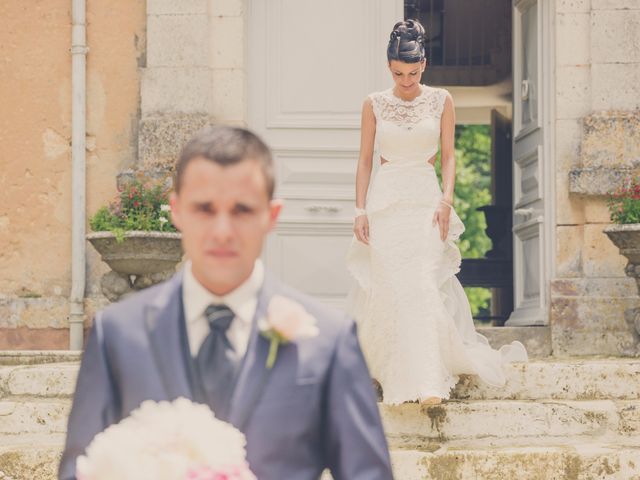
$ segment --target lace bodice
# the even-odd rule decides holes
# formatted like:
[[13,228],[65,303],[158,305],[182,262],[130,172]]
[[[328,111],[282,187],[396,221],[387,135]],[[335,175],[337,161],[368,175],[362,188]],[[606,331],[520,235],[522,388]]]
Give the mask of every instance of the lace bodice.
[[440,138],[440,120],[443,111],[445,99],[448,94],[446,90],[421,85],[421,93],[414,99],[410,101],[405,101],[395,95],[392,89],[374,93],[369,95],[376,120],[376,140],[380,154],[386,160],[392,162],[425,162],[437,152]]

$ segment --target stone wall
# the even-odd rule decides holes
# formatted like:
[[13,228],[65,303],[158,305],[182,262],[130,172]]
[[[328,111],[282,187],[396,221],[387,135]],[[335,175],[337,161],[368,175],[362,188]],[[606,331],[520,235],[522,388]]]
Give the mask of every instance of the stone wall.
[[192,133],[208,123],[245,124],[245,72],[244,49],[245,37],[244,0],[193,0],[182,2],[174,2],[166,0],[147,0],[148,43],[147,65],[143,70],[140,137],[138,141],[140,168],[166,170],[172,166],[179,150]]
[[624,277],[625,260],[602,232],[609,220],[604,194],[612,189],[625,173],[636,170],[640,162],[640,109],[640,3],[634,0],[556,0],[556,105],[555,150],[556,172],[556,277],[551,286],[551,320],[554,355],[597,354],[632,354],[635,350],[629,324],[625,320],[624,310],[639,305],[634,281]]
[[[554,24],[556,33],[555,109],[556,271],[551,288],[551,320],[554,354],[628,354],[633,348],[624,310],[639,304],[633,281],[623,276],[624,260],[602,232],[609,220],[603,195],[624,171],[635,171],[640,161],[640,33],[640,4],[635,0],[556,0]],[[87,210],[89,215],[115,194],[116,177],[129,169],[151,171],[170,168],[184,139],[207,122],[246,124],[247,89],[245,0],[149,0],[145,1],[114,0],[108,3],[88,2],[87,115]],[[2,162],[0,205],[0,348],[66,348],[71,255],[70,82],[70,0],[53,0],[47,3],[1,2],[0,13],[5,28],[0,31],[0,91],[12,93],[3,97],[3,113],[0,117],[0,158]],[[105,302],[99,291],[99,276],[107,269],[88,245],[87,318]]]
[[[132,171],[143,171],[155,176],[170,169],[181,146],[192,133],[208,123],[246,124],[245,33],[244,0],[188,0],[177,2],[166,0],[115,0],[107,3],[87,2],[87,212],[89,216],[115,196],[117,180]],[[1,2],[0,13],[4,28],[0,32],[0,91],[12,93],[3,98],[3,111],[0,120],[0,156],[3,165],[0,193],[0,344],[0,349],[68,349],[68,300],[71,284],[71,156],[70,147],[71,125],[71,0],[55,0],[47,3]],[[99,286],[100,277],[107,269],[93,248],[87,244],[88,265],[86,315],[88,325],[95,311],[106,303]]]
[[[3,27],[0,31],[0,90],[3,94],[0,122],[0,271],[0,349],[39,348],[68,348],[68,301],[71,279],[71,158],[70,147],[71,125],[71,0],[52,0],[48,2],[0,2],[0,15]],[[139,63],[144,61],[145,37],[145,6],[143,1],[115,0],[108,2],[87,2],[87,40],[89,48],[87,60],[87,209],[90,214],[115,194],[116,173],[136,162],[140,87]],[[104,267],[88,246],[89,268],[87,319],[101,302],[94,286]]]

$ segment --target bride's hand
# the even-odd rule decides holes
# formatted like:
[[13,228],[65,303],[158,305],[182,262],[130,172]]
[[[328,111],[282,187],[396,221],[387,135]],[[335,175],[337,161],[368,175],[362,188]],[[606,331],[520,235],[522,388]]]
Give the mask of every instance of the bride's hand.
[[355,218],[353,231],[357,239],[361,242],[367,245],[369,244],[369,228],[368,217],[365,215],[360,215]]
[[437,208],[434,213],[432,224],[434,226],[438,224],[440,232],[440,239],[444,242],[447,237],[449,229],[449,223],[450,219],[451,207],[448,205],[441,202]]

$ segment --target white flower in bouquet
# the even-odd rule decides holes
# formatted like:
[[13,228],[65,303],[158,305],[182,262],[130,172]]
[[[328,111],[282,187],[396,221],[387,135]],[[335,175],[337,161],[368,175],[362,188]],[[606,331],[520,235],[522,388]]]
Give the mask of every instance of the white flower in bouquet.
[[246,463],[245,436],[228,423],[218,420],[207,406],[194,403],[184,398],[180,398],[172,402],[160,402],[146,401],[128,417],[97,435],[86,450],[86,454],[77,459],[77,480],[257,480]]

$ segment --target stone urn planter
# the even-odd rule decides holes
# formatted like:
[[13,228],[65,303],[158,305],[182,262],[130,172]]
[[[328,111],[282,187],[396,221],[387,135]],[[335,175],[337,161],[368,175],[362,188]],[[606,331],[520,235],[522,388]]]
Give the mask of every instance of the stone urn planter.
[[[605,227],[604,232],[619,249],[621,254],[627,258],[629,262],[626,268],[626,274],[638,279],[640,275],[635,275],[635,267],[640,265],[640,224],[613,224]],[[640,283],[638,286],[640,291]]]
[[101,277],[101,289],[104,295],[111,301],[116,301],[126,295],[160,282],[168,278],[175,273],[176,266],[182,259],[181,234],[173,232],[135,231],[130,231],[125,233],[123,241],[118,241],[115,234],[111,232],[95,232],[87,235],[87,239],[99,253],[102,259],[112,270]]
[[[604,232],[619,249],[621,255],[628,259],[628,263],[625,269],[626,275],[635,279],[637,288],[640,295],[640,224],[613,224],[604,228]],[[636,355],[640,355],[640,308],[636,308],[625,311],[626,321],[631,325],[634,333],[634,342],[637,347]]]

